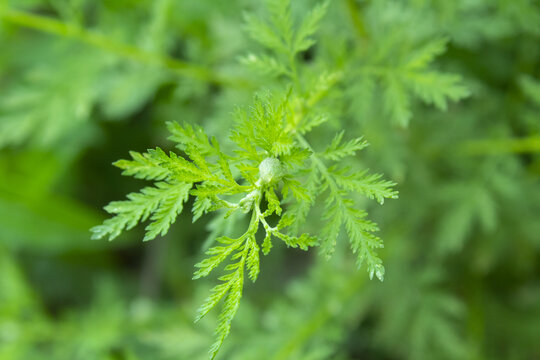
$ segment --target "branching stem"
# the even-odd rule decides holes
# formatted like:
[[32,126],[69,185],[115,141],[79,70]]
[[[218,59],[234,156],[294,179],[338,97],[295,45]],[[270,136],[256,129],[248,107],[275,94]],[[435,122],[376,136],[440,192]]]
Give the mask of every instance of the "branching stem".
[[311,151],[311,159],[315,165],[319,170],[323,176],[327,181],[331,191],[334,193],[338,193],[338,187],[334,179],[330,175],[327,167],[321,159],[317,155],[315,151],[309,143],[300,133],[294,132],[295,137],[302,146],[307,149]]

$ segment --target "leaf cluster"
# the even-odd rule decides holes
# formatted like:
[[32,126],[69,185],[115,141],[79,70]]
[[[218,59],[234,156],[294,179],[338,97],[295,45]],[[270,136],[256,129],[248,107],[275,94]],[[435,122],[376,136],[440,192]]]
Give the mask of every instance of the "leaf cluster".
[[[115,216],[93,229],[95,239],[107,236],[112,239],[141,221],[150,220],[144,240],[151,240],[159,234],[164,235],[181,210],[188,196],[193,196],[193,222],[206,213],[222,210],[229,216],[238,212],[251,214],[247,230],[238,238],[218,237],[217,244],[206,251],[207,258],[197,264],[194,279],[205,277],[228,259],[229,263],[224,268],[225,274],[200,309],[197,321],[223,300],[224,304],[216,331],[217,340],[211,350],[211,357],[215,357],[230,329],[232,320],[237,311],[244,286],[245,270],[252,281],[256,281],[259,271],[259,253],[269,254],[273,238],[281,239],[287,246],[306,250],[311,246],[320,245],[322,253],[332,255],[342,228],[349,239],[352,252],[357,254],[358,268],[365,264],[370,275],[383,280],[384,268],[376,250],[382,247],[382,240],[373,233],[379,230],[376,224],[367,219],[367,212],[359,209],[355,198],[360,194],[383,203],[384,198],[397,198],[393,182],[381,180],[380,176],[343,165],[345,159],[354,156],[368,144],[361,138],[344,141],[344,132],[339,132],[323,151],[315,151],[306,138],[313,130],[326,122],[329,116],[317,114],[316,105],[339,80],[340,74],[324,73],[315,77],[313,89],[304,93],[301,88],[304,82],[298,69],[297,54],[313,45],[312,36],[328,4],[318,5],[298,26],[293,24],[289,1],[270,1],[270,25],[252,16],[246,15],[248,33],[275,54],[271,61],[288,68],[282,73],[289,82],[289,90],[279,96],[266,93],[257,96],[249,110],[239,110],[235,113],[236,123],[229,136],[236,147],[233,155],[225,154],[215,138],[209,138],[201,127],[169,122],[170,139],[176,142],[181,155],[172,152],[167,154],[158,148],[143,154],[132,153],[132,160],[121,160],[115,164],[127,175],[142,179],[160,181],[154,186],[128,196],[128,200],[109,204],[105,209]],[[318,235],[299,232],[314,204],[323,203],[323,226]],[[265,234],[261,244],[256,237],[261,223]],[[280,218],[275,225],[271,225],[270,216]]]
[[[260,266],[259,251],[267,255],[272,247],[272,237],[281,240],[288,246],[304,250],[319,244],[327,255],[332,254],[340,229],[344,226],[354,252],[358,253],[358,267],[366,262],[370,275],[383,279],[384,269],[375,250],[383,246],[381,240],[371,233],[379,229],[374,223],[366,219],[367,213],[357,208],[350,194],[359,193],[382,202],[384,198],[396,198],[396,192],[391,189],[394,184],[366,171],[356,173],[349,168],[336,165],[345,157],[352,156],[368,144],[360,138],[343,142],[343,132],[338,133],[325,150],[316,153],[300,132],[292,128],[291,119],[296,119],[291,110],[291,93],[278,100],[267,94],[255,99],[255,103],[249,111],[236,111],[237,123],[230,137],[237,147],[234,155],[224,154],[215,138],[209,138],[201,127],[169,122],[170,139],[176,142],[181,155],[172,152],[168,154],[159,148],[143,153],[131,152],[131,160],[119,160],[114,164],[123,170],[123,174],[142,179],[156,181],[155,185],[128,195],[128,200],[111,202],[105,209],[114,216],[92,230],[94,239],[108,237],[111,241],[123,231],[131,229],[139,222],[150,221],[146,229],[145,241],[164,235],[180,213],[189,196],[194,197],[192,209],[194,222],[206,213],[222,210],[229,216],[234,213],[249,213],[250,218],[247,230],[239,238],[219,237],[216,245],[206,251],[207,258],[197,264],[194,279],[205,277],[227,260],[231,262],[224,267],[225,274],[199,311],[199,320],[224,299],[219,325],[216,331],[218,338],[210,352],[214,358],[229,332],[232,320],[238,308],[244,285],[245,273],[254,282],[257,278]],[[324,215],[325,225],[319,235],[297,234],[295,230],[303,224],[310,209],[319,199],[325,197],[325,210]],[[265,234],[261,243],[256,237],[261,224]],[[269,223],[272,216],[280,218],[274,226]],[[325,161],[335,164],[326,166]]]

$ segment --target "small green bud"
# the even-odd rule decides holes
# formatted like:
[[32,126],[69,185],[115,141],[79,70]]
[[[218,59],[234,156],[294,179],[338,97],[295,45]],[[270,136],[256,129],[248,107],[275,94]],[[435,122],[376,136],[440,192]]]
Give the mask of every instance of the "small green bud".
[[262,182],[268,184],[279,180],[283,175],[283,169],[279,160],[272,157],[270,157],[265,159],[260,163],[259,168],[259,172],[260,178]]

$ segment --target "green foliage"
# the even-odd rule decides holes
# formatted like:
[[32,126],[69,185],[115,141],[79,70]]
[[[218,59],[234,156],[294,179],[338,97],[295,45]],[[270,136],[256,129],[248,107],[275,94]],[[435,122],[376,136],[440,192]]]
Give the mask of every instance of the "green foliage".
[[[27,74],[19,86],[2,98],[0,105],[3,110],[0,121],[0,147],[19,144],[30,140],[41,145],[48,145],[61,139],[67,134],[84,125],[89,120],[91,107],[97,96],[97,90],[93,85],[96,74],[96,60],[88,61],[87,54],[81,53],[79,62],[75,68],[74,63],[58,64],[52,68],[46,66],[36,69]],[[74,78],[78,78],[77,83],[69,80]]]
[[[129,230],[138,223],[150,220],[144,240],[152,240],[158,235],[165,235],[191,194],[194,198],[192,210],[194,221],[210,211],[226,210],[228,216],[236,212],[250,213],[250,222],[244,234],[237,238],[223,236],[216,239],[219,244],[206,250],[208,258],[195,265],[198,269],[194,275],[194,279],[205,277],[230,257],[231,263],[224,268],[229,273],[219,278],[222,283],[216,286],[200,310],[197,320],[203,317],[224,298],[224,304],[217,330],[218,340],[210,351],[214,358],[230,330],[231,322],[238,308],[243,289],[245,269],[253,282],[259,274],[259,257],[260,247],[256,235],[261,223],[266,234],[262,243],[263,254],[267,255],[272,247],[271,238],[281,239],[288,247],[306,249],[320,243],[326,255],[333,252],[341,228],[344,224],[354,253],[358,253],[358,267],[365,262],[371,277],[375,274],[382,281],[385,271],[375,250],[383,246],[381,240],[371,233],[379,229],[374,223],[365,219],[367,213],[357,209],[349,194],[359,193],[382,202],[384,198],[396,198],[396,192],[391,190],[394,183],[380,180],[380,175],[368,175],[366,171],[354,175],[349,168],[327,167],[321,158],[336,162],[368,145],[359,138],[342,144],[343,133],[339,133],[324,152],[320,156],[294,128],[291,119],[297,119],[291,112],[290,94],[280,101],[267,96],[257,99],[249,112],[237,111],[238,125],[231,131],[231,138],[238,148],[232,156],[222,152],[216,138],[209,139],[201,127],[169,122],[170,139],[178,143],[177,148],[184,153],[185,157],[173,153],[167,154],[159,148],[142,154],[131,152],[132,160],[120,160],[114,164],[124,170],[123,174],[142,179],[159,181],[152,187],[146,187],[138,193],[128,194],[128,200],[112,202],[104,209],[115,216],[92,229],[94,239],[107,237],[111,240],[117,237],[124,229]],[[297,228],[305,219],[305,214],[318,198],[327,192],[324,218],[326,222],[319,238],[305,233],[298,235],[287,230],[293,223]],[[274,214],[281,219],[273,226],[266,220]],[[303,174],[313,172],[305,183]],[[314,182],[315,177],[323,177],[324,181]],[[288,208],[283,212],[282,205],[286,203]],[[240,174],[239,181],[232,174]],[[302,214],[297,214],[297,209],[302,209]]]
[[128,230],[132,228],[140,221],[145,221],[150,217],[152,222],[146,229],[145,241],[154,239],[159,234],[164,235],[177,216],[182,210],[183,204],[187,199],[191,184],[182,182],[174,183],[158,182],[155,187],[149,187],[142,189],[140,193],[133,193],[128,195],[128,201],[119,201],[110,203],[105,209],[110,213],[115,214],[115,217],[107,221],[101,226],[93,228],[93,239],[99,239],[107,235],[110,241],[117,237],[124,229]]
[[[13,360],[207,359],[209,347],[213,357],[233,360],[472,359],[536,359],[540,353],[539,223],[540,186],[539,5],[532,0],[424,0],[244,1],[0,0],[0,272],[0,359]],[[105,203],[111,219],[104,219],[98,209]],[[93,237],[116,241],[89,241],[88,229],[93,226]],[[368,281],[366,271],[386,281]]]
[[[461,76],[439,71],[433,68],[432,63],[436,57],[445,52],[448,41],[445,37],[420,44],[414,44],[413,48],[403,54],[389,53],[389,44],[381,43],[364,59],[360,65],[354,65],[359,76],[352,81],[358,81],[359,86],[355,86],[355,94],[360,94],[364,96],[373,97],[373,88],[375,84],[379,84],[381,88],[381,99],[387,114],[393,122],[402,126],[407,126],[412,116],[412,102],[415,97],[427,104],[432,105],[443,111],[447,110],[449,100],[458,101],[468,96],[471,92],[463,85]],[[397,41],[397,39],[392,39],[388,41]]]
[[[203,317],[224,298],[224,304],[216,331],[218,338],[210,351],[213,360],[230,331],[232,319],[237,312],[244,285],[244,269],[248,271],[250,280],[255,281],[259,273],[259,245],[255,236],[261,223],[266,234],[262,244],[264,255],[268,254],[272,246],[272,237],[282,240],[287,246],[304,250],[319,243],[324,254],[329,255],[333,253],[341,227],[345,227],[352,251],[358,254],[358,268],[365,263],[371,278],[375,275],[382,281],[384,276],[384,267],[375,250],[383,247],[382,240],[372,233],[379,230],[376,224],[366,219],[367,212],[358,209],[351,196],[356,193],[363,194],[382,203],[385,198],[396,198],[398,193],[390,189],[395,183],[380,180],[380,175],[370,175],[365,171],[355,174],[353,170],[338,164],[342,158],[352,156],[368,145],[361,138],[342,143],[344,133],[340,132],[322,153],[315,151],[305,138],[307,132],[323,122],[309,118],[309,113],[315,111],[314,94],[305,95],[293,86],[301,86],[296,55],[315,44],[311,38],[325,10],[326,4],[315,8],[296,29],[293,25],[288,1],[269,3],[271,27],[253,17],[246,16],[248,32],[258,41],[275,52],[276,56],[273,61],[289,67],[286,73],[291,82],[291,90],[280,99],[267,94],[256,99],[250,111],[237,111],[237,124],[230,135],[237,148],[234,156],[223,153],[216,138],[209,139],[201,127],[169,123],[171,138],[186,157],[179,156],[172,152],[168,155],[159,148],[143,154],[132,153],[133,161],[123,160],[116,163],[126,174],[141,179],[166,180],[139,192],[130,194],[127,201],[112,202],[104,209],[115,216],[92,230],[94,239],[107,237],[112,240],[121,233],[150,218],[144,241],[153,239],[159,234],[164,235],[182,209],[189,194],[195,197],[193,204],[194,221],[207,212],[226,210],[227,216],[238,211],[252,214],[246,233],[238,238],[221,237],[216,240],[221,244],[206,250],[208,258],[196,264],[194,279],[205,277],[230,257],[232,262],[225,267],[227,274],[219,278],[222,283],[216,286],[200,310],[197,320]],[[310,208],[315,205],[318,198],[324,198],[323,219],[326,223],[318,237],[303,233],[298,235],[284,230],[294,224],[296,229],[302,225]],[[281,217],[275,226],[269,225],[267,218],[274,214]],[[236,203],[229,198],[238,194],[242,196]],[[265,199],[267,203],[266,210],[260,209]],[[242,175],[238,182],[232,173]],[[282,202],[289,207],[282,213]],[[330,161],[334,165],[328,166],[322,159]],[[306,179],[302,174],[313,173]],[[299,102],[301,107],[300,111],[295,108]],[[280,190],[281,199],[275,193]]]

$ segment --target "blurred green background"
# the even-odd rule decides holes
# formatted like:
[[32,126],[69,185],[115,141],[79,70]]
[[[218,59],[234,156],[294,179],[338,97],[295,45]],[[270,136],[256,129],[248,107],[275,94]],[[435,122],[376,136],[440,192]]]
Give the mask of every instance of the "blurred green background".
[[[401,197],[382,205],[366,202],[384,240],[385,282],[369,281],[364,270],[356,271],[353,257],[341,247],[329,262],[313,251],[306,253],[281,246],[262,260],[261,276],[256,284],[248,284],[237,318],[219,358],[236,360],[397,359],[540,359],[540,1],[529,0],[333,0],[317,36],[318,44],[301,56],[306,67],[323,65],[344,71],[346,79],[336,97],[336,128],[343,128],[350,137],[363,135],[372,145],[359,156],[358,163],[397,182]],[[191,281],[193,266],[201,257],[203,244],[215,229],[232,229],[245,219],[229,219],[226,224],[208,217],[192,225],[190,214],[182,214],[167,236],[143,244],[143,225],[110,242],[89,240],[89,229],[104,220],[103,205],[143,186],[142,182],[121,175],[110,163],[128,156],[128,150],[142,151],[157,146],[170,150],[164,121],[184,121],[201,125],[226,144],[234,107],[248,105],[255,90],[278,88],[277,80],[251,71],[238,58],[257,48],[242,29],[243,12],[263,13],[264,5],[257,1],[121,0],[0,0],[0,360],[117,360],[206,359],[216,321],[214,314],[197,325],[192,321],[213,280]],[[388,96],[378,81],[362,75],[362,71],[375,63],[390,69],[399,65],[399,59],[432,39],[448,39],[448,49],[434,61],[433,69],[460,74],[471,95],[443,111],[410,96],[410,125],[395,120],[383,103],[399,100]],[[301,17],[316,2],[304,0],[293,2],[293,12]]]

